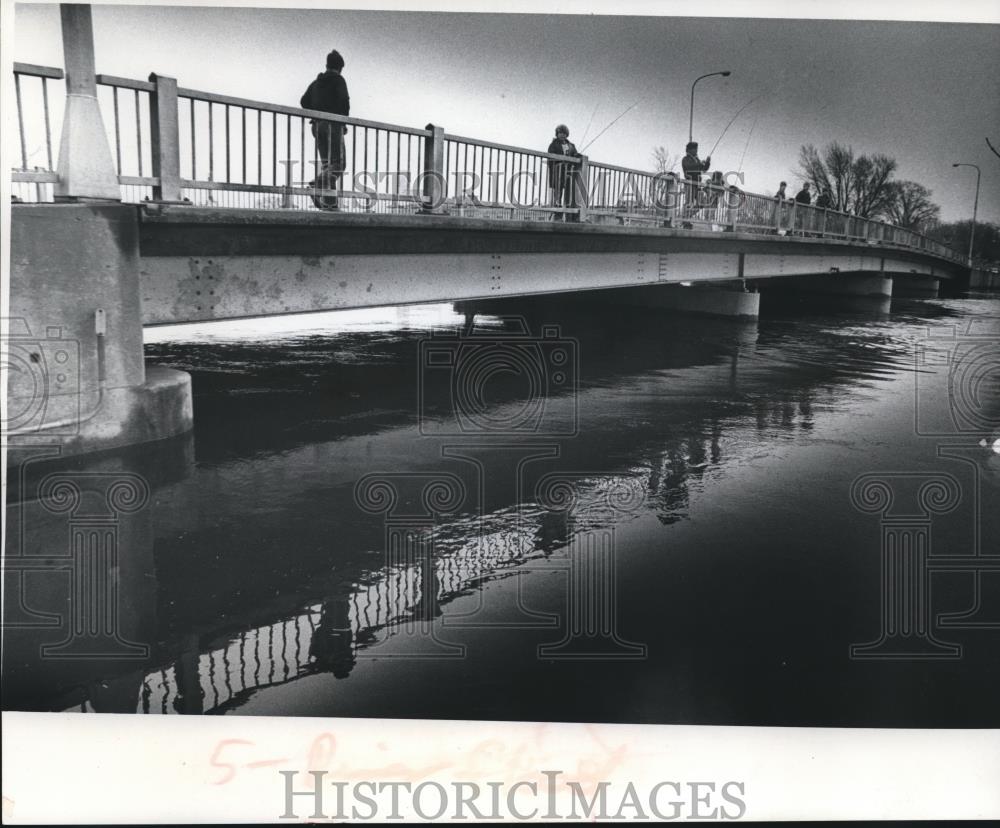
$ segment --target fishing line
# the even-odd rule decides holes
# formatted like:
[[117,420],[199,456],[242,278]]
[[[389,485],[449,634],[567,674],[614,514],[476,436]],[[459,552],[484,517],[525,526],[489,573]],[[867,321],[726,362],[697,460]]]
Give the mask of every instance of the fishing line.
[[730,127],[744,110],[760,96],[751,99],[739,109],[727,125],[711,150],[708,154],[708,158],[714,155],[715,150]]
[[585,130],[581,143],[586,140],[587,135],[591,126],[597,110],[600,105],[599,101],[595,106],[590,119]]
[[738,172],[742,172],[742,168],[752,135],[760,116],[758,112],[750,129],[738,169]]
[[626,114],[638,105],[641,101],[636,101],[612,121],[586,145],[580,150],[581,153],[585,152],[587,148],[591,145],[612,126]]

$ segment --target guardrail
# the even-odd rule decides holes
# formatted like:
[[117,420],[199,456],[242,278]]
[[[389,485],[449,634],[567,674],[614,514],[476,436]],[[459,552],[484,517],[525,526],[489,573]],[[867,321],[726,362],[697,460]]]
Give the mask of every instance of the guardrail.
[[[570,157],[450,134],[434,124],[421,129],[180,88],[174,79],[153,74],[145,81],[98,74],[98,97],[105,119],[124,201],[185,202],[205,206],[394,213],[427,213],[507,219],[632,224],[722,232],[729,231],[838,239],[919,250],[965,264],[965,256],[921,234],[883,222],[720,185],[686,180],[673,173],[654,173],[593,161],[586,156]],[[57,177],[52,151],[54,126],[48,83],[64,79],[61,68],[14,64],[21,166],[12,171],[16,197],[24,201],[51,201]],[[314,135],[318,129],[331,148],[340,132],[344,133],[340,163],[324,167]]]
[[[26,200],[48,201],[52,199],[52,187],[58,180],[53,155],[53,126],[49,90],[51,81],[62,82],[64,77],[62,69],[19,63],[14,63],[14,82],[19,144],[18,143],[20,165],[12,170],[12,194]],[[60,82],[59,97],[65,96],[65,86]]]

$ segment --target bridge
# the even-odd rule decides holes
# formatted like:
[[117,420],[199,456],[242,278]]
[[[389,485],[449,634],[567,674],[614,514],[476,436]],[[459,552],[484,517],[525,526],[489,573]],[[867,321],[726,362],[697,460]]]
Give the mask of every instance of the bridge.
[[[14,64],[20,166],[12,172],[11,319],[8,442],[54,443],[67,455],[161,439],[192,428],[190,381],[185,373],[143,365],[142,326],[414,303],[457,302],[471,312],[516,297],[565,294],[599,301],[752,318],[770,292],[800,291],[883,298],[897,294],[936,296],[940,283],[967,275],[965,257],[921,234],[891,224],[722,186],[693,184],[677,177],[454,135],[438,124],[415,128],[180,88],[174,78],[157,74],[141,80],[96,74],[89,5],[62,5],[64,68]],[[309,122],[324,121],[345,127],[345,170],[335,180],[321,175]],[[549,168],[558,161],[571,184],[569,204],[554,203]]]

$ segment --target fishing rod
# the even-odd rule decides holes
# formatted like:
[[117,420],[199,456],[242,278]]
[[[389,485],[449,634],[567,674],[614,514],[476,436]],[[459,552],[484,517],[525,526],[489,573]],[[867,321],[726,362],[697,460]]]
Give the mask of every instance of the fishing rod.
[[580,150],[581,154],[612,126],[626,114],[638,105],[641,101],[636,101],[613,120],[585,146]]
[[727,125],[711,150],[708,154],[708,158],[714,155],[715,150],[730,127],[744,110],[760,96],[751,99],[739,109]]

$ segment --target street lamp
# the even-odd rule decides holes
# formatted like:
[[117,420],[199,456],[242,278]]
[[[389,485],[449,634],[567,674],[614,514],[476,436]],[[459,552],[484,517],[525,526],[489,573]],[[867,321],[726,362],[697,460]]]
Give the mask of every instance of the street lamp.
[[707,77],[718,76],[728,77],[731,73],[730,70],[709,73],[696,78],[692,84],[691,91],[690,113],[689,124],[689,142],[693,141],[693,118],[694,102],[695,86],[697,82]]
[[970,269],[972,266],[973,252],[973,248],[978,206],[978,198],[980,186],[981,171],[978,165],[969,163],[953,163],[953,167],[957,168],[963,166],[976,168],[977,172],[977,181],[975,194],[973,218],[970,233],[969,251],[968,256]]

